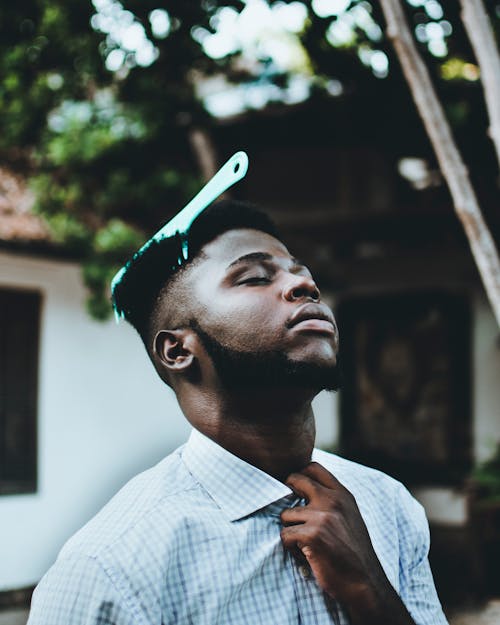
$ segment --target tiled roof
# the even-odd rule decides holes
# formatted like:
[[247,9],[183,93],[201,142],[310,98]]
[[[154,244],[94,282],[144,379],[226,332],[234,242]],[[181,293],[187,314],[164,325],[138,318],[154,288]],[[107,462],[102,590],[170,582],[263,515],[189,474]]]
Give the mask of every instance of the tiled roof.
[[41,218],[32,213],[32,209],[34,201],[34,196],[27,186],[25,180],[8,169],[0,166],[0,241],[13,242],[35,242],[39,243],[44,242],[48,243],[51,239],[48,229]]

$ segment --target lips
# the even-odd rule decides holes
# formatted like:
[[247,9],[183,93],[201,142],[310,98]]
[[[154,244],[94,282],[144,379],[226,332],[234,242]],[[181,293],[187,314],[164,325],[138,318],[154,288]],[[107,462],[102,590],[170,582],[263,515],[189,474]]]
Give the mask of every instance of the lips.
[[290,318],[286,324],[288,328],[291,328],[301,324],[304,329],[318,330],[323,331],[331,331],[335,332],[335,322],[332,314],[328,307],[313,303],[309,304],[306,304],[298,308]]

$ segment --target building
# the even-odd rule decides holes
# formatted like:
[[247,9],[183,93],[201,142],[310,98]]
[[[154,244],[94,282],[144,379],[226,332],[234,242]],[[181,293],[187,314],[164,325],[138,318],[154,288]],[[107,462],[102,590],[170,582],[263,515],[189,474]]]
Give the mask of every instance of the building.
[[[346,140],[337,124],[322,126],[322,136],[314,135],[309,112],[308,125],[290,115],[258,120],[259,131],[248,121],[219,126],[214,132],[221,160],[240,146],[251,154],[251,170],[235,192],[269,208],[294,253],[307,261],[338,314],[347,382],[341,396],[321,395],[315,409],[319,423],[318,444],[383,469],[406,482],[426,508],[437,542],[436,568],[446,574],[469,563],[468,514],[465,486],[472,467],[489,456],[500,437],[500,356],[498,331],[462,233],[437,173],[421,165],[419,192],[397,174],[395,153],[360,140]],[[7,200],[0,216],[0,303],[9,301],[10,316],[1,325],[4,334],[2,362],[18,368],[10,374],[15,388],[9,414],[2,414],[3,482],[0,510],[3,525],[0,568],[0,592],[32,586],[49,566],[66,538],[89,518],[129,477],[154,463],[188,437],[188,429],[171,392],[157,380],[140,342],[128,326],[91,321],[84,309],[85,294],[78,263],[51,245],[42,226],[18,203]],[[25,225],[2,234],[1,224],[17,217]],[[455,571],[450,600],[462,591]],[[288,127],[308,129],[295,133],[293,141],[286,141]],[[18,381],[29,370],[29,387]],[[6,462],[9,453],[22,460]],[[40,234],[29,234],[27,222]],[[8,475],[8,467],[16,467],[16,475]]]

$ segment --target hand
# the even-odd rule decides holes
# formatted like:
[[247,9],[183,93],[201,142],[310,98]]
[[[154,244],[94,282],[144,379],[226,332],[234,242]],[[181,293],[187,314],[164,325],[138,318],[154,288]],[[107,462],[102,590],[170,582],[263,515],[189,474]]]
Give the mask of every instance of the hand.
[[349,613],[352,623],[414,623],[389,582],[375,553],[366,527],[354,497],[335,477],[319,464],[313,462],[300,472],[291,474],[285,483],[298,495],[306,500],[306,505],[284,510],[280,516],[284,525],[280,536],[285,547],[295,553],[300,552],[307,560],[318,584],[327,594],[341,602]]

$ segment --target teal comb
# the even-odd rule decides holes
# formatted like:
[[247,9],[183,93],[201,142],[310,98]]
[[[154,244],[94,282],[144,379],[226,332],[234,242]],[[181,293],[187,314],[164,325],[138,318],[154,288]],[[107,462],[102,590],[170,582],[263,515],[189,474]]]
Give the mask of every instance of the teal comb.
[[183,209],[148,240],[116,274],[111,283],[111,291],[114,305],[115,315],[117,322],[124,316],[123,311],[118,311],[115,302],[114,294],[117,286],[121,283],[131,264],[144,254],[153,243],[157,243],[167,238],[174,237],[180,238],[180,247],[176,263],[180,266],[188,259],[188,233],[193,222],[202,212],[224,192],[245,176],[248,168],[248,157],[245,152],[239,151],[232,156]]

